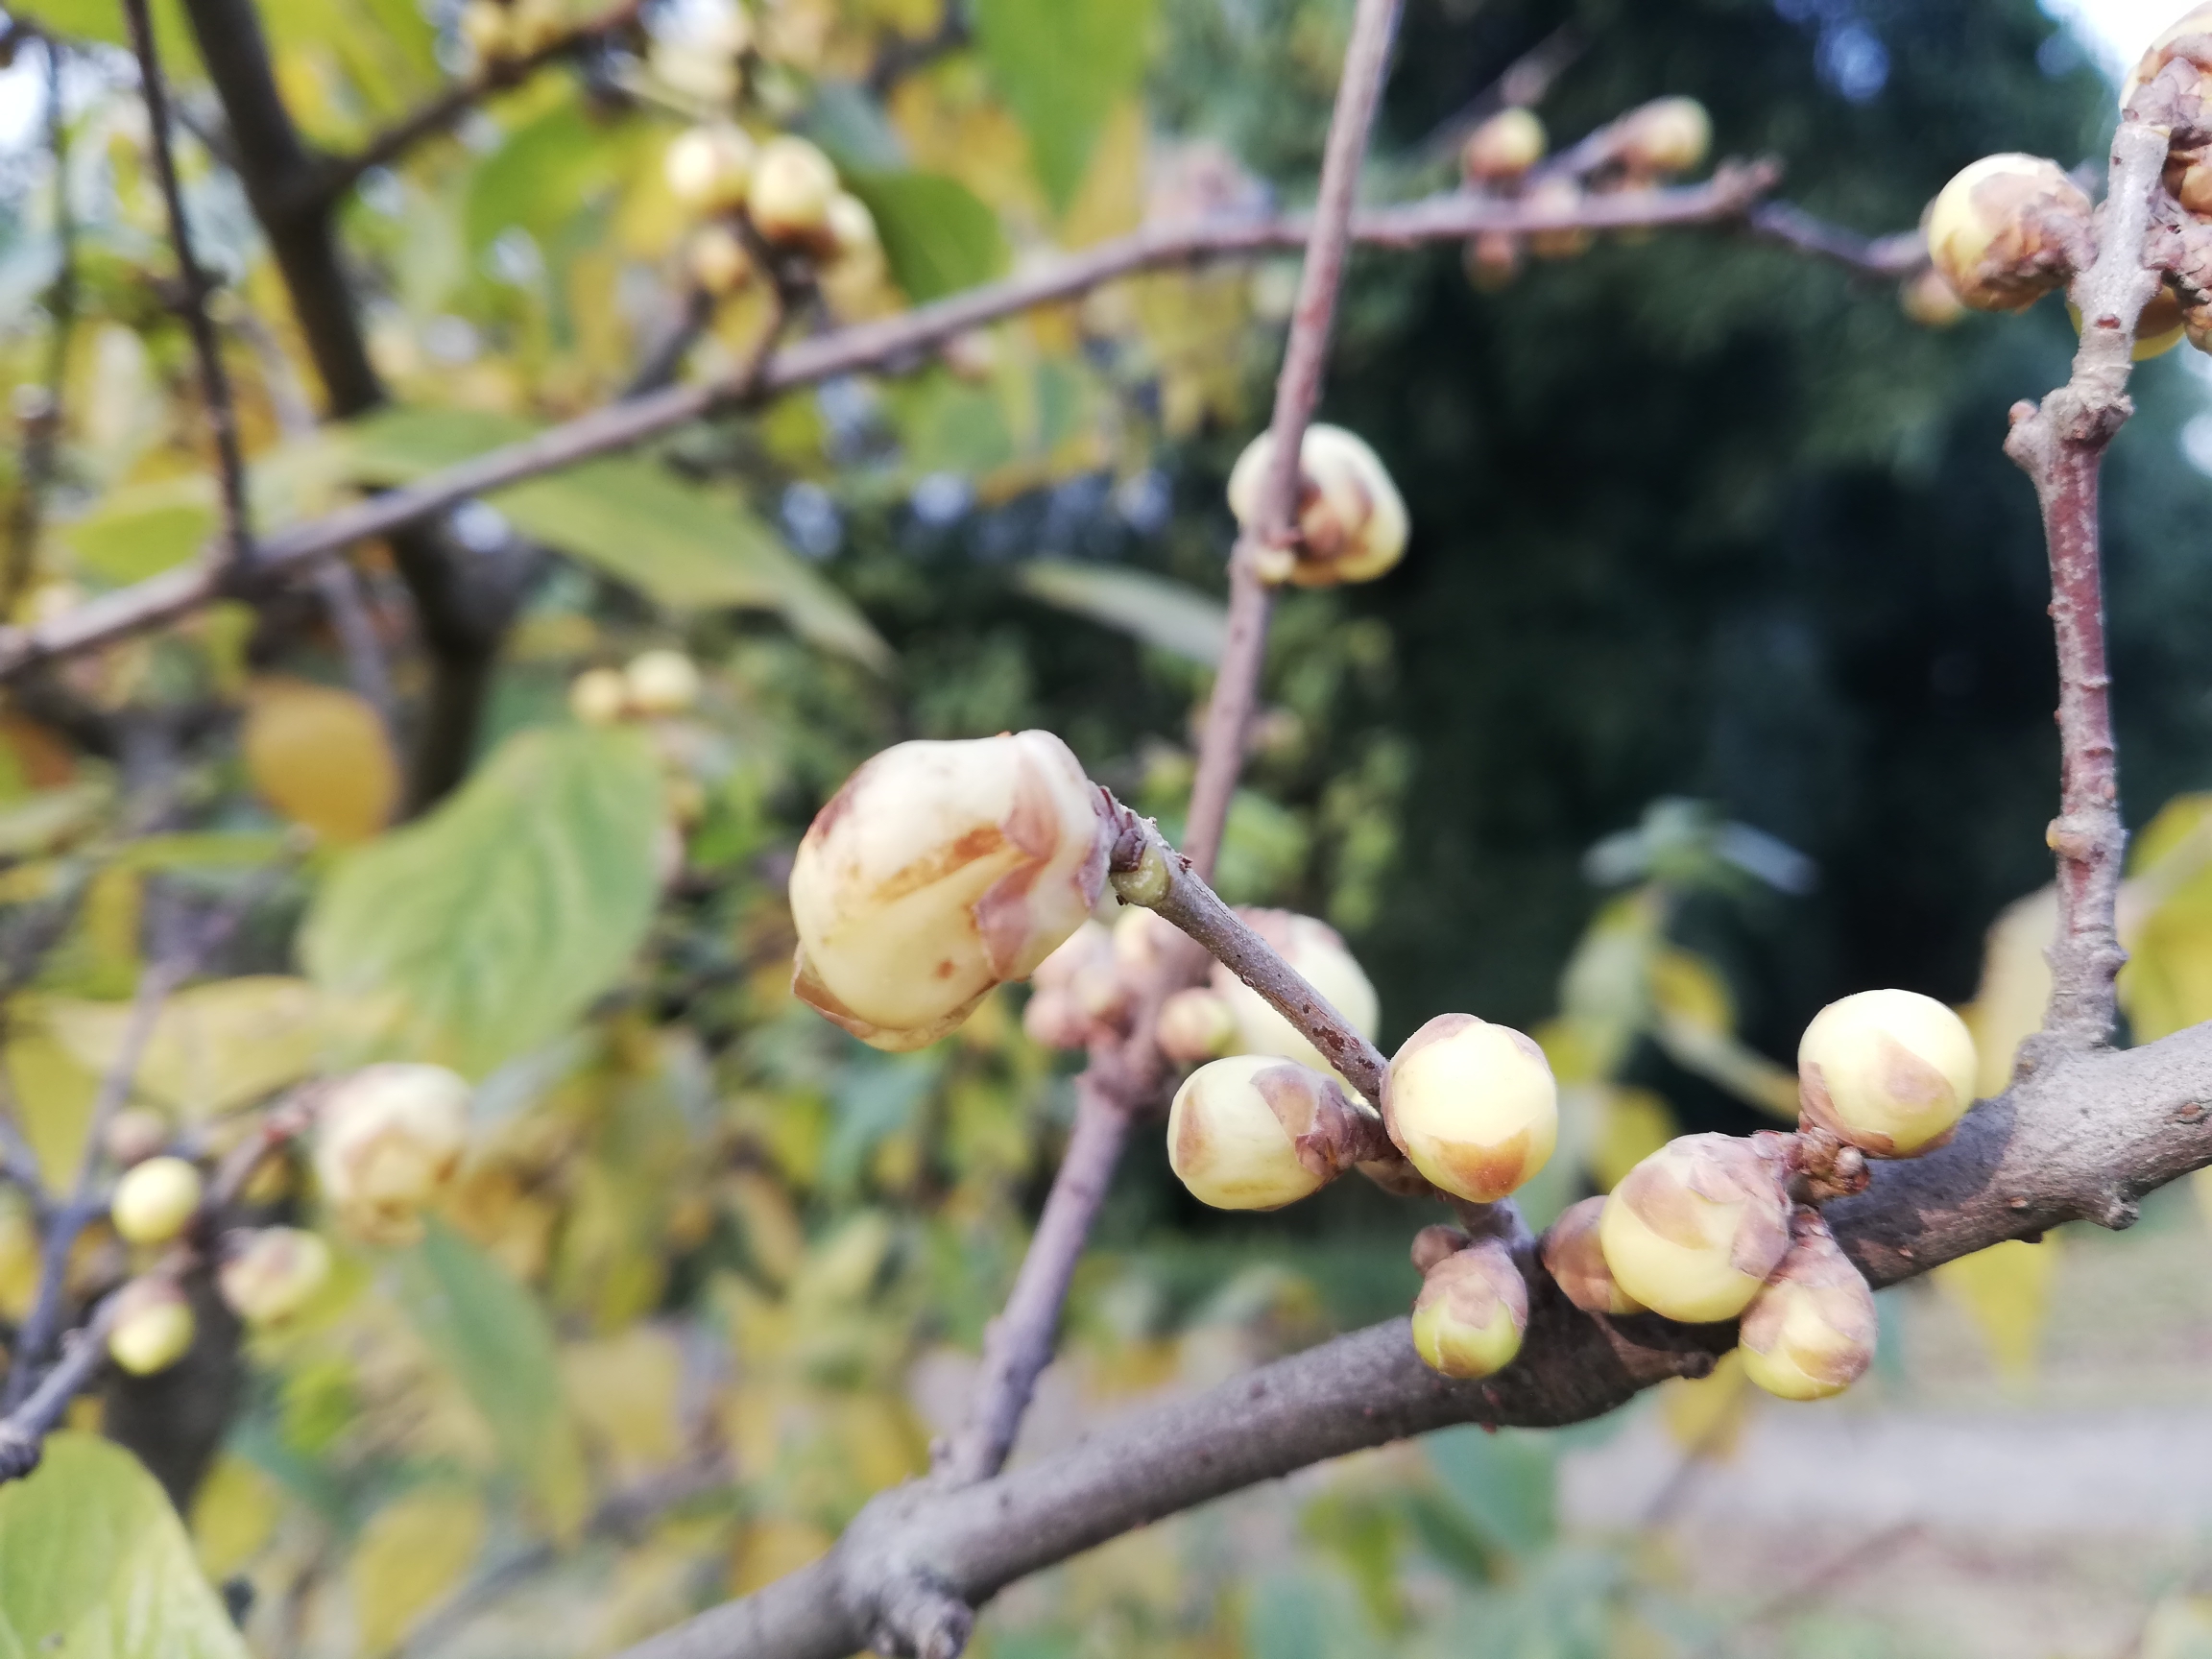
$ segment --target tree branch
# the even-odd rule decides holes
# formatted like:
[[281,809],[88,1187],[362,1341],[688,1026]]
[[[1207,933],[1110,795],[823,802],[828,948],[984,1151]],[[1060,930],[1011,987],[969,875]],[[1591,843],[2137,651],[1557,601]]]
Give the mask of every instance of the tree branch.
[[1917,229],[1870,239],[1826,223],[1787,202],[1767,201],[1752,205],[1744,219],[1752,237],[1833,262],[1871,277],[1902,277],[1921,269],[1928,261],[1925,238]]
[[87,1322],[67,1340],[62,1358],[0,1423],[0,1482],[12,1481],[29,1474],[39,1463],[45,1439],[58,1428],[74,1398],[89,1384],[107,1359],[107,1338],[113,1322],[114,1307],[112,1296],[99,1305]]
[[23,417],[24,441],[20,471],[10,516],[6,565],[0,572],[0,619],[12,615],[34,576],[46,491],[52,478],[63,427],[63,397],[77,302],[75,224],[68,179],[68,139],[62,80],[62,48],[50,36],[39,37],[46,63],[46,138],[54,171],[54,209],[58,264],[44,302],[48,323],[47,353],[38,406]]

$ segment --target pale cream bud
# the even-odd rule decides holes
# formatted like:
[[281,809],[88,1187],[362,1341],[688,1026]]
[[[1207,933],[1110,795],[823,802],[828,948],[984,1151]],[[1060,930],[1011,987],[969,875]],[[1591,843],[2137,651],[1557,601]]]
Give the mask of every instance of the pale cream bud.
[[1930,205],[1924,227],[1932,262],[1965,305],[1987,312],[2024,309],[2044,294],[2064,285],[2069,274],[2065,228],[2070,223],[2086,233],[2092,208],[2087,195],[2052,160],[2008,152],[1972,162],[1945,185]]
[[726,223],[714,222],[701,227],[693,235],[688,245],[686,259],[692,281],[703,292],[719,300],[740,291],[752,281],[755,272],[752,256],[738,231]]
[[1511,1362],[1519,1352],[1528,1318],[1527,1286],[1507,1249],[1496,1240],[1484,1240],[1445,1259],[1430,1271],[1413,1308],[1411,1322],[1414,1346],[1425,1364],[1444,1375],[1463,1380],[1492,1376]]
[[479,63],[494,63],[517,54],[516,39],[508,7],[493,0],[469,0],[461,11],[458,27],[461,38]]
[[[1410,526],[1404,501],[1379,457],[1359,437],[1342,428],[1318,422],[1308,425],[1300,447],[1301,478],[1295,528],[1298,540],[1286,579],[1299,586],[1317,587],[1370,580],[1393,567],[1403,557]],[[1248,445],[1233,469],[1228,486],[1228,502],[1239,524],[1249,531],[1257,521],[1274,440],[1264,431]]]
[[1919,270],[1901,283],[1899,293],[1900,308],[1910,320],[1923,326],[1939,328],[1951,326],[1963,318],[1967,308],[1940,273],[1930,265]]
[[104,1148],[117,1166],[127,1168],[156,1156],[164,1150],[172,1138],[172,1130],[167,1118],[157,1112],[144,1107],[128,1107],[119,1111],[110,1118],[104,1135]]
[[1822,1009],[1806,1029],[1797,1051],[1802,1115],[1872,1157],[1909,1157],[1945,1141],[1973,1101],[1978,1061],[1972,1034],[1959,1016],[1936,999],[1902,990],[1878,990],[1849,996]]
[[1111,1027],[1127,1010],[1128,998],[1116,956],[1112,930],[1096,921],[1087,921],[1038,966],[1031,977],[1033,992],[1023,1011],[1023,1026],[1032,1039],[1051,1047],[1069,1049],[1083,1048],[1101,1027]]
[[[2179,344],[2186,332],[2188,320],[2183,301],[2171,285],[2162,285],[2139,314],[2130,353],[2131,361],[2142,362],[2157,358]],[[2079,309],[2069,300],[2066,309],[2078,335],[2081,332],[2082,319]]]
[[1101,797],[1065,744],[1049,733],[1033,731],[970,741],[903,743],[862,765],[816,817],[800,845],[788,892],[800,941],[793,989],[826,1016],[878,1048],[919,1047],[953,1029],[997,983],[1026,976],[1087,920],[1103,888],[1110,831]]
[[345,1230],[373,1244],[406,1244],[421,1237],[421,1212],[450,1179],[464,1149],[469,1088],[464,1079],[441,1067],[416,1064],[387,1064],[366,1068],[334,1085],[321,1106],[314,1166],[325,1195]]
[[1383,1093],[1383,1113],[1392,1140],[1423,1177],[1446,1192],[1475,1203],[1503,1199],[1543,1168],[1555,1147],[1558,1119],[1555,1082],[1541,1048],[1524,1033],[1461,1013],[1432,1018],[1409,1038],[1389,1063]]
[[1409,1247],[1409,1258],[1416,1271],[1426,1278],[1441,1262],[1471,1245],[1473,1241],[1470,1235],[1458,1227],[1440,1223],[1425,1226],[1416,1233]]
[[772,243],[807,245],[820,251],[826,246],[830,204],[839,191],[835,168],[818,148],[805,139],[781,134],[762,146],[753,168],[748,209],[758,231]]
[[1840,1393],[1868,1369],[1876,1352],[1878,1318],[1871,1288],[1841,1250],[1815,1210],[1801,1209],[1792,1220],[1791,1245],[1779,1267],[1744,1309],[1739,1333],[1745,1377],[1763,1389],[1787,1400],[1814,1400]]
[[[1371,983],[1334,928],[1316,919],[1280,910],[1242,907],[1238,916],[1362,1035],[1372,1040],[1380,1024],[1379,999]],[[1279,1055],[1323,1070],[1333,1070],[1326,1058],[1281,1013],[1218,962],[1211,972],[1211,990],[1227,1006],[1236,1028],[1234,1052]]]
[[628,685],[621,671],[607,666],[587,670],[572,681],[569,688],[568,701],[571,713],[581,723],[595,726],[612,725],[623,719],[628,711]]
[[1134,982],[1159,971],[1166,955],[1184,937],[1178,928],[1149,908],[1126,906],[1111,925],[1117,961],[1124,976]]
[[1782,1259],[1789,1243],[1789,1207],[1780,1170],[1755,1142],[1715,1133],[1679,1138],[1640,1162],[1605,1201],[1599,1231],[1603,1256],[1622,1293],[1665,1317],[1696,1324],[1723,1320],[1740,1313]]
[[1516,180],[1546,155],[1549,140],[1543,122],[1530,109],[1511,107],[1490,117],[1471,132],[1460,151],[1461,175],[1470,185],[1492,186]]
[[[1580,184],[1571,177],[1559,175],[1540,180],[1524,199],[1531,209],[1573,215],[1583,206],[1584,193]],[[1594,233],[1576,227],[1529,232],[1527,243],[1532,254],[1543,259],[1565,259],[1578,256],[1594,246]]]
[[686,654],[673,649],[660,648],[641,653],[625,667],[624,678],[627,703],[632,709],[646,716],[669,716],[687,711],[696,705],[702,685],[698,668]]
[[1615,129],[1620,160],[1631,173],[1642,175],[1678,174],[1695,169],[1704,161],[1711,149],[1712,128],[1709,113],[1695,98],[1673,96],[1648,102],[1621,118]]
[[1215,1209],[1270,1211],[1308,1196],[1351,1166],[1358,1153],[1371,1150],[1380,1137],[1371,1112],[1349,1096],[1337,1080],[1303,1066],[1267,1056],[1238,1056],[1211,1062],[1190,1074],[1174,1096],[1166,1130],[1171,1168],[1194,1197]]
[[840,191],[831,197],[826,212],[826,226],[830,248],[835,258],[841,261],[863,258],[880,253],[881,250],[878,228],[870,210],[862,201],[848,192]]
[[1543,1262],[1572,1303],[1585,1312],[1622,1317],[1646,1310],[1621,1288],[1605,1260],[1599,1233],[1606,1198],[1596,1196],[1581,1200],[1562,1213],[1546,1232],[1540,1248]]
[[278,1226],[260,1229],[234,1242],[217,1273],[219,1289],[228,1305],[248,1324],[263,1325],[280,1322],[298,1312],[328,1280],[332,1255],[322,1237],[301,1229]]
[[[2185,37],[2193,35],[2212,36],[2212,5],[2200,5],[2190,9],[2161,32],[2145,51],[2124,82],[2119,100],[2119,108],[2124,113],[2143,84],[2157,75],[2176,55],[2173,48]],[[2200,65],[2200,97],[2212,101],[2212,76],[2205,75]]]
[[165,1244],[180,1234],[198,1210],[204,1193],[204,1182],[198,1169],[186,1160],[171,1156],[156,1156],[133,1166],[118,1182],[110,1203],[110,1218],[118,1235],[131,1243],[142,1245]]
[[527,56],[546,49],[562,39],[571,31],[562,0],[512,0],[510,11],[513,49],[516,56]]
[[694,126],[673,140],[664,156],[664,174],[671,191],[680,203],[703,216],[726,212],[743,206],[757,151],[751,137],[733,124],[715,122]]
[[1227,998],[1206,988],[1192,987],[1176,991],[1163,1001],[1154,1032],[1161,1050],[1169,1059],[1182,1064],[1199,1063],[1235,1052],[1239,1032],[1237,1019]]
[[184,1292],[166,1277],[147,1276],[131,1281],[118,1290],[108,1341],[109,1356],[122,1370],[133,1375],[148,1376],[170,1368],[189,1351],[195,1336],[195,1317]]

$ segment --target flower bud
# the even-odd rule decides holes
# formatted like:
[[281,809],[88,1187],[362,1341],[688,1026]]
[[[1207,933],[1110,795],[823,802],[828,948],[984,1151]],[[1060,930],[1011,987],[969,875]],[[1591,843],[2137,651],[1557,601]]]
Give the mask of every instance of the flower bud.
[[136,1376],[151,1375],[170,1368],[189,1351],[195,1336],[195,1318],[185,1294],[171,1279],[147,1275],[130,1282],[115,1293],[115,1307],[108,1340],[109,1356],[122,1370]]
[[1964,317],[1967,309],[1940,272],[1930,266],[1921,269],[1899,284],[1899,306],[1910,321],[1927,327],[1949,327]]
[[1621,117],[1615,128],[1618,156],[1629,173],[1642,176],[1679,174],[1699,167],[1709,153],[1713,136],[1710,116],[1702,104],[1690,97],[1674,96],[1651,101]]
[[713,222],[701,227],[691,238],[685,257],[692,281],[703,293],[716,299],[724,299],[744,289],[754,277],[753,257],[737,231],[727,223]]
[[1274,1210],[1311,1194],[1377,1147],[1382,1138],[1370,1111],[1351,1099],[1337,1080],[1303,1066],[1269,1056],[1238,1056],[1212,1062],[1192,1072],[1174,1095],[1166,1131],[1171,1168],[1195,1198],[1216,1209]]
[[133,1166],[118,1182],[110,1203],[110,1218],[118,1235],[132,1244],[160,1245],[179,1236],[198,1210],[204,1190],[200,1171],[185,1159],[159,1155]]
[[1740,1313],[1780,1262],[1788,1244],[1788,1201],[1779,1170],[1755,1142],[1718,1134],[1701,1134],[1679,1138],[1639,1163],[1605,1200],[1599,1234],[1605,1262],[1623,1294],[1667,1317],[1695,1324],[1723,1320]]
[[1850,995],[1821,1010],[1806,1029],[1797,1053],[1803,1117],[1875,1157],[1908,1157],[1943,1142],[1973,1101],[1978,1061],[1973,1037],[1960,1018],[1936,999],[1902,990],[1878,990]]
[[1486,1240],[1448,1257],[1430,1271],[1413,1308],[1411,1323],[1414,1345],[1425,1364],[1446,1376],[1463,1379],[1488,1378],[1508,1365],[1519,1352],[1528,1318],[1527,1286],[1507,1249],[1497,1240]]
[[161,1114],[146,1107],[128,1107],[117,1112],[109,1120],[103,1137],[104,1149],[117,1166],[127,1169],[163,1152],[172,1138],[171,1125]]
[[587,725],[607,726],[620,721],[628,711],[628,685],[621,671],[607,667],[588,669],[571,682],[568,697],[570,711],[577,720]]
[[1228,998],[1211,990],[1191,986],[1171,994],[1162,1004],[1154,1033],[1160,1048],[1171,1060],[1185,1064],[1200,1063],[1236,1051],[1238,1024]]
[[1493,186],[1516,180],[1546,155],[1549,140],[1543,122],[1529,109],[1514,107],[1503,110],[1484,121],[1470,133],[1460,151],[1461,175],[1471,186]]
[[1814,1400],[1840,1393],[1867,1370],[1876,1351],[1878,1318],[1871,1288],[1843,1253],[1816,1211],[1803,1209],[1792,1219],[1791,1244],[1779,1267],[1744,1309],[1739,1334],[1744,1372],[1749,1380],[1771,1394],[1790,1400]]
[[1117,963],[1124,977],[1135,981],[1159,972],[1166,957],[1185,937],[1173,925],[1148,908],[1126,906],[1111,926]]
[[1103,888],[1110,833],[1100,796],[1064,742],[1047,732],[1032,731],[970,741],[915,741],[893,747],[864,763],[817,815],[801,844],[789,881],[790,903],[800,941],[793,989],[827,1017],[878,1048],[919,1048],[955,1027],[998,982],[1026,976],[1087,920]]
[[2170,155],[2164,172],[2165,184],[2186,212],[2201,216],[2212,215],[2212,144],[2188,150],[2176,150]]
[[1470,1247],[1473,1241],[1471,1236],[1462,1229],[1447,1224],[1431,1224],[1419,1230],[1410,1243],[1409,1255],[1413,1267],[1425,1278],[1442,1262],[1454,1254]]
[[[1580,184],[1572,177],[1558,175],[1541,180],[1523,199],[1531,209],[1551,213],[1574,213],[1583,205],[1584,193]],[[1538,258],[1554,259],[1574,258],[1587,252],[1594,244],[1594,233],[1582,228],[1558,228],[1530,232],[1527,240],[1530,251]]]
[[743,205],[756,156],[754,141],[740,129],[726,122],[696,125],[672,141],[664,156],[664,172],[670,190],[682,204],[703,215],[728,212]]
[[[2161,356],[2180,342],[2186,331],[2187,318],[2182,300],[2170,285],[2162,285],[2139,314],[2130,353],[2131,361],[2142,362]],[[2069,300],[2066,309],[2078,335],[2081,332],[2082,320],[2079,309]]]
[[839,262],[864,258],[881,253],[879,235],[872,213],[863,202],[848,192],[840,191],[831,197],[826,212],[826,228],[832,254]]
[[1555,1082],[1541,1048],[1524,1033],[1461,1013],[1432,1018],[1408,1039],[1389,1063],[1383,1093],[1383,1114],[1392,1140],[1426,1179],[1446,1192],[1475,1203],[1503,1199],[1544,1167],[1555,1146],[1558,1121]]
[[322,1104],[314,1165],[325,1194],[346,1230],[371,1243],[403,1244],[415,1241],[422,1231],[420,1214],[450,1177],[464,1150],[469,1087],[460,1076],[439,1066],[388,1063],[368,1068],[335,1084]]
[[1037,967],[1032,976],[1033,993],[1023,1011],[1023,1027],[1032,1039],[1054,1048],[1074,1049],[1084,1047],[1100,1025],[1110,1025],[1127,1011],[1128,994],[1121,980],[1111,929],[1094,921],[1087,921]]
[[[1374,579],[1397,564],[1403,555],[1410,526],[1404,502],[1378,456],[1363,441],[1344,428],[1314,422],[1307,427],[1300,449],[1301,474],[1296,524],[1298,541],[1286,579],[1299,586],[1321,587]],[[1249,530],[1257,520],[1273,444],[1272,433],[1262,433],[1248,445],[1231,473],[1227,501],[1240,525]]]
[[749,210],[755,226],[771,243],[819,246],[826,240],[830,204],[839,191],[835,167],[817,147],[804,139],[782,134],[763,145],[755,163],[750,185]]
[[[2124,113],[2142,85],[2159,73],[2175,57],[2174,47],[2186,36],[2193,35],[2212,35],[2212,5],[2200,5],[2191,9],[2161,32],[2145,51],[2124,82],[2119,100],[2120,110]],[[2200,97],[2212,104],[2212,76],[2205,75],[2200,66]]]
[[298,1312],[327,1281],[332,1258],[326,1242],[314,1232],[280,1226],[256,1230],[235,1245],[218,1270],[218,1286],[226,1302],[247,1324],[263,1325],[280,1322]]
[[1984,157],[1959,173],[1932,202],[1924,224],[1932,263],[1966,305],[1984,311],[2017,311],[2047,293],[2063,286],[2069,274],[2068,224],[2086,233],[2092,206],[2087,196],[2053,160],[2010,153]]
[[1543,1263],[1572,1303],[1586,1313],[1619,1316],[1645,1311],[1642,1306],[1621,1289],[1606,1262],[1599,1238],[1600,1219],[1607,1201],[1603,1196],[1583,1199],[1563,1212],[1547,1231],[1540,1245]]
[[[1240,908],[1240,918],[1362,1035],[1372,1039],[1379,1025],[1379,1001],[1373,986],[1335,930],[1318,920],[1281,910]],[[1278,1055],[1325,1071],[1334,1070],[1327,1059],[1283,1015],[1223,965],[1216,963],[1211,972],[1211,989],[1228,1009],[1236,1029],[1233,1052]]]
[[480,63],[497,62],[515,55],[515,43],[508,8],[494,0],[469,0],[461,11],[458,26],[461,38]]
[[641,653],[627,665],[623,675],[628,705],[634,710],[646,716],[667,716],[685,712],[696,705],[702,685],[698,669],[689,657],[683,652],[662,648]]

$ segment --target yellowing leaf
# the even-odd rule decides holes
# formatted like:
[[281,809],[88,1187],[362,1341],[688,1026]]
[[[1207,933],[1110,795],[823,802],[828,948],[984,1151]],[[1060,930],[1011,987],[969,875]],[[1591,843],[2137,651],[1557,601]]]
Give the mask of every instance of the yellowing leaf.
[[683,1373],[681,1349],[671,1334],[640,1325],[607,1340],[570,1345],[562,1352],[561,1364],[569,1404],[586,1434],[611,1461],[617,1482],[628,1482],[675,1462],[683,1449],[679,1406]]
[[[136,1076],[136,1093],[193,1121],[216,1116],[255,1100],[302,1078],[312,1070],[323,1040],[318,993],[307,981],[284,976],[252,975],[195,986],[173,995],[162,1006]],[[32,1013],[82,1067],[96,1075],[104,1073],[118,1054],[131,1018],[131,1004],[45,998],[33,1005]]]
[[1598,1130],[1588,1156],[1591,1175],[1601,1190],[1609,1192],[1638,1163],[1674,1138],[1680,1131],[1668,1101],[1653,1091],[1635,1087],[1606,1086],[1600,1090]]
[[485,1524],[483,1502],[475,1493],[457,1487],[411,1492],[379,1509],[365,1528],[349,1565],[348,1579],[355,1611],[358,1649],[365,1655],[382,1654],[397,1647],[417,1623],[462,1577],[481,1547]]
[[1999,914],[1986,934],[1982,976],[1974,1002],[1960,1012],[1975,1038],[1978,1060],[1977,1095],[1985,1098],[2001,1093],[2008,1084],[2019,1045],[2041,1028],[2053,987],[2046,952],[2056,936],[2057,924],[2056,889],[2047,886],[2013,902]]
[[12,1094],[21,1115],[21,1127],[48,1185],[60,1190],[75,1179],[99,1081],[50,1032],[26,1022],[6,1046],[5,1060]]
[[1649,991],[1652,1003],[1662,1015],[1703,1032],[1732,1032],[1735,1021],[1734,1001],[1720,974],[1708,960],[1688,950],[1670,947],[1656,951],[1648,964]]
[[2021,1382],[2032,1378],[2048,1315],[2052,1281],[2059,1247],[2054,1236],[2035,1245],[2011,1239],[1935,1268],[1934,1282],[1962,1306],[1982,1336],[2000,1376],[2008,1382]]
[[242,749],[252,786],[281,816],[307,827],[327,842],[344,845],[368,839],[384,828],[399,799],[400,777],[382,721],[370,704],[353,692],[283,676],[260,676],[248,686]]
[[282,1503],[276,1483],[256,1466],[236,1455],[225,1454],[215,1464],[195,1495],[191,1505],[190,1526],[202,1568],[212,1580],[222,1580],[244,1568],[273,1535]]
[[1734,1456],[1750,1406],[1750,1386],[1743,1371],[1740,1353],[1732,1350],[1722,1357],[1712,1373],[1703,1379],[1676,1379],[1661,1385],[1659,1396],[1662,1422],[1673,1442],[1695,1456],[1719,1461]]
[[729,1591],[732,1596],[745,1596],[825,1555],[834,1539],[821,1527],[800,1520],[771,1517],[750,1523],[742,1529],[733,1552]]

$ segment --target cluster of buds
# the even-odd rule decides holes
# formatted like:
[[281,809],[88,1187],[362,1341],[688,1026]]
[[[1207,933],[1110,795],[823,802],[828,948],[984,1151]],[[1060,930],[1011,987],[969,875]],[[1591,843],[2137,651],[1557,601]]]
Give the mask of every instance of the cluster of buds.
[[480,69],[491,69],[533,57],[555,45],[570,32],[559,0],[469,0],[460,12],[458,23],[460,37]]
[[[1292,545],[1258,549],[1261,573],[1268,582],[1318,588],[1372,580],[1395,565],[1404,554],[1410,527],[1406,506],[1382,463],[1368,444],[1344,428],[1313,422],[1306,427],[1301,445]],[[1262,496],[1274,448],[1272,433],[1262,433],[1248,445],[1231,472],[1227,500],[1240,527],[1249,534],[1258,530]]]
[[826,286],[841,303],[857,302],[885,286],[889,273],[873,216],[860,199],[842,189],[835,167],[817,146],[790,134],[779,134],[759,143],[734,123],[715,122],[697,125],[675,138],[665,155],[665,174],[671,192],[697,219],[687,256],[692,279],[705,293],[719,299],[735,294],[757,278],[759,254],[798,253],[811,260]]
[[[2204,141],[2212,109],[2212,5],[2198,5],[2156,36],[2125,83],[2119,99],[2123,115],[2128,113],[2141,88],[2155,81],[2174,95],[2147,113],[2152,122],[2173,130],[2162,182],[2195,234],[2192,240],[2200,244],[2212,213],[2212,142]],[[2148,307],[2137,328],[2136,357],[2152,354],[2145,347],[2157,340],[2159,350],[2182,336],[2200,350],[2212,351],[2212,274],[2199,265],[2171,279]]]
[[1274,1210],[1305,1198],[1356,1166],[1377,1160],[1388,1151],[1380,1118],[1333,1077],[1302,1065],[1264,1054],[1214,1060],[1190,1073],[1173,1098],[1167,1131],[1168,1159],[1175,1173],[1191,1194],[1214,1208],[1253,1211]]
[[793,984],[797,996],[875,1047],[898,1050],[922,1046],[953,1030],[997,984],[1028,976],[1084,925],[1103,895],[1112,827],[1103,797],[1064,743],[1050,733],[1032,731],[968,741],[916,741],[895,746],[865,762],[815,817],[797,850],[788,897],[799,939]]
[[608,666],[589,668],[571,681],[568,697],[571,713],[584,724],[603,726],[635,719],[662,719],[684,714],[696,706],[701,690],[701,678],[695,662],[684,652],[658,647],[639,654],[622,668]]
[[387,1064],[369,1067],[334,1084],[320,1107],[314,1164],[323,1194],[342,1229],[368,1243],[408,1245],[422,1237],[422,1211],[437,1198],[452,1177],[464,1152],[470,1089],[464,1079],[442,1067],[422,1064]]
[[[1325,1071],[1331,1069],[1327,1060],[1288,1020],[1223,965],[1215,963],[1207,985],[1178,992],[1167,998],[1160,1017],[1158,1038],[1164,1052],[1178,1062],[1193,1063],[1229,1054],[1278,1055]],[[1239,907],[1238,917],[1358,1031],[1372,1041],[1380,1025],[1380,1002],[1373,985],[1335,929],[1316,919],[1283,910]]]

